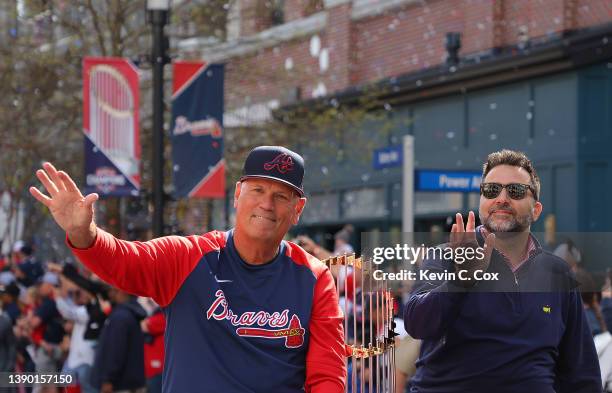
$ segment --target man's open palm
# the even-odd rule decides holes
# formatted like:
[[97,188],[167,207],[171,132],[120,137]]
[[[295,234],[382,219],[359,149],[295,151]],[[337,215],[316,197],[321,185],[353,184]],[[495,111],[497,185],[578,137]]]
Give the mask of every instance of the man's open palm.
[[[475,215],[471,210],[468,215],[467,225],[464,226],[463,218],[460,213],[456,213],[456,223],[453,224],[450,236],[450,243],[452,248],[470,248],[474,250],[479,247],[476,236]],[[458,272],[462,270],[469,272],[469,276],[473,276],[474,271],[479,270],[486,271],[489,266],[493,250],[495,246],[495,234],[491,233],[486,236],[485,241],[483,246],[484,250],[483,258],[479,258],[475,255],[472,259],[466,257],[464,262],[460,263],[455,263],[455,270]],[[474,285],[474,281],[461,283],[467,286]]]
[[93,206],[94,202],[98,199],[98,195],[94,193],[84,197],[79,190],[74,182],[66,172],[59,171],[50,163],[47,162],[43,164],[43,169],[37,170],[36,175],[46,189],[48,196],[44,194],[34,187],[30,187],[29,191],[36,199],[49,208],[50,212],[57,223],[68,235],[72,239],[74,235],[78,239],[81,234],[88,231],[92,228],[94,211]]

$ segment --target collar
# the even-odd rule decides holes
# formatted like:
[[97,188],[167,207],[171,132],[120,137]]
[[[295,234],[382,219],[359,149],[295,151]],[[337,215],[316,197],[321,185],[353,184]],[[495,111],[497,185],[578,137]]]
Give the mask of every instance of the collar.
[[228,248],[235,258],[240,261],[242,266],[254,270],[259,269],[263,269],[269,266],[275,264],[273,263],[281,258],[286,252],[286,244],[285,240],[282,240],[277,249],[275,256],[270,260],[261,264],[252,264],[242,259],[235,245],[234,240],[234,227],[226,232],[226,244]]
[[[504,261],[512,271],[513,273],[517,271],[521,266],[541,249],[540,245],[536,238],[529,232],[528,240],[523,256],[520,261],[515,267],[510,262],[509,258],[502,252],[500,250],[496,249],[503,258]],[[484,239],[489,233],[483,225],[481,225],[477,228],[477,232],[481,237],[481,242],[484,243]]]

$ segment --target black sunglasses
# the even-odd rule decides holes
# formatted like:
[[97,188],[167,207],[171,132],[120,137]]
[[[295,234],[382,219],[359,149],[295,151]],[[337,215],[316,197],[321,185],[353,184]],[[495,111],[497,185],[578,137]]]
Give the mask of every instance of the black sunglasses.
[[480,186],[480,191],[483,196],[488,199],[493,199],[499,196],[499,195],[504,188],[506,188],[508,195],[511,199],[518,200],[524,199],[529,189],[533,195],[535,200],[537,201],[537,196],[534,188],[530,185],[518,183],[512,183],[504,185],[499,183],[482,183]]

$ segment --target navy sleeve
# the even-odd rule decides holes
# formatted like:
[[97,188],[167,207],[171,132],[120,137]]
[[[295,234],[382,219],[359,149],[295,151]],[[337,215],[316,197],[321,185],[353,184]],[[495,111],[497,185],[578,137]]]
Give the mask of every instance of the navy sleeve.
[[62,275],[66,278],[71,281],[79,287],[83,289],[91,294],[95,296],[99,294],[106,298],[107,294],[102,285],[86,278],[80,274],[75,267],[71,264],[65,264],[62,270]]
[[598,357],[595,348],[593,339],[584,312],[581,298],[577,291],[573,290],[568,294],[565,318],[565,331],[559,346],[559,355],[556,372],[556,393],[593,393],[602,392],[602,383]]
[[[463,299],[468,290],[447,281],[435,280],[437,281],[419,281],[415,286],[409,299],[404,307],[404,322],[407,333],[415,339],[437,339],[444,335],[447,327],[457,316],[461,308]],[[449,261],[429,259],[423,262],[421,269],[431,272],[454,272],[453,263]]]
[[100,363],[99,379],[102,384],[108,382],[116,384],[126,365],[126,356],[128,348],[127,335],[129,327],[125,320],[119,315],[109,317],[108,322],[104,329],[108,329],[105,338],[105,343],[112,343],[112,345],[107,345],[101,349],[103,354]]

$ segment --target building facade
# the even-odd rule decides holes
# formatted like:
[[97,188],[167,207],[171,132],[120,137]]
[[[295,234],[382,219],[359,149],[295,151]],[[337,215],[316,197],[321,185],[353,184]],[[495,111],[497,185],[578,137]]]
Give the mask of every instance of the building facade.
[[[360,231],[400,231],[402,202],[401,166],[381,168],[375,162],[381,149],[394,149],[406,134],[415,136],[415,169],[448,173],[481,171],[482,162],[490,152],[505,148],[524,150],[534,162],[542,179],[543,218],[535,225],[535,230],[578,231],[609,231],[612,227],[612,211],[606,208],[606,197],[612,188],[612,3],[604,0],[331,0],[323,2],[299,0],[273,1],[274,13],[261,12],[262,1],[237,1],[229,11],[228,40],[221,44],[207,45],[205,36],[179,42],[182,57],[227,63],[225,128],[264,123],[279,112],[292,113],[298,107],[315,111],[327,106],[358,105],[361,97],[374,91],[378,105],[370,110],[379,114],[345,130],[328,134],[326,142],[337,154],[322,153],[318,146],[297,145],[307,160],[307,188],[311,205],[304,214],[299,230],[315,234],[331,233],[350,222]],[[424,191],[417,188],[414,202],[416,231],[447,230],[449,216],[478,207],[478,192]]]

